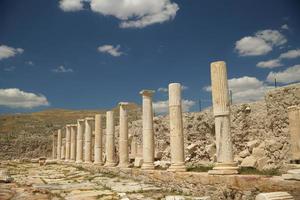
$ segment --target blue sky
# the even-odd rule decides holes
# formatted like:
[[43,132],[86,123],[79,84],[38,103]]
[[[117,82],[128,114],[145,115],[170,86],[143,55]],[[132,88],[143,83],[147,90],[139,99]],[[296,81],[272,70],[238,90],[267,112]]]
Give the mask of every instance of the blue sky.
[[140,89],[153,89],[157,91],[154,98],[156,112],[167,112],[167,96],[166,89],[169,82],[179,82],[183,84],[184,109],[192,111],[198,110],[198,102],[200,98],[204,107],[210,106],[211,95],[209,91],[210,79],[210,63],[221,59],[227,62],[229,83],[235,103],[254,101],[262,98],[265,91],[273,87],[274,76],[280,86],[300,81],[300,2],[296,0],[253,0],[249,1],[231,0],[211,0],[207,1],[191,0],[136,0],[132,1],[124,0],[63,0],[59,1],[49,0],[0,0],[0,113],[30,112],[52,108],[81,109],[110,109],[122,101],[141,103]]

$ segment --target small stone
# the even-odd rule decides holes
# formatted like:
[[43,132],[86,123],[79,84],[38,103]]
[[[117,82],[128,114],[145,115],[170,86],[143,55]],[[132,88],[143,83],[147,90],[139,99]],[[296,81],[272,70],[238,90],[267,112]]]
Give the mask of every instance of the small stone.
[[141,157],[137,157],[135,158],[134,167],[141,167],[143,163],[143,158]]
[[246,149],[242,151],[239,153],[239,156],[242,158],[244,158],[250,155],[250,153],[248,149]]

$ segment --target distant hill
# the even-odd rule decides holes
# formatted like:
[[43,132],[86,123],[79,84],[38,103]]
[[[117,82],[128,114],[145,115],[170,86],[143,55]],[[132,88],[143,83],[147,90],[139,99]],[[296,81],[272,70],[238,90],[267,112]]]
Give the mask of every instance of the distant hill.
[[[52,133],[58,129],[63,127],[67,124],[76,123],[77,119],[88,117],[92,117],[96,114],[100,113],[105,115],[106,110],[77,110],[55,109],[50,109],[39,112],[22,114],[6,115],[0,115],[0,159],[11,159],[25,157],[50,156],[52,149]],[[140,106],[136,104],[131,105],[129,115],[129,121],[135,120],[141,117],[141,110]],[[115,113],[115,123],[118,124],[119,112],[118,106],[113,109]]]

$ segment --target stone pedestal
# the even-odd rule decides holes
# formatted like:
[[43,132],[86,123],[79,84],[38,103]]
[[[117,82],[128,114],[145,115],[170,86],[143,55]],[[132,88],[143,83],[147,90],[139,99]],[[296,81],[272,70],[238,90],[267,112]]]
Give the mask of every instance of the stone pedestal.
[[225,62],[221,61],[219,62],[215,62],[211,63],[211,73],[212,93],[213,109],[215,120],[216,147],[217,161],[213,169],[207,173],[214,175],[227,174],[238,174],[237,168],[238,169],[237,165],[233,162],[232,143],[230,128],[230,108],[229,93],[227,75],[227,71]]
[[57,133],[57,160],[61,160],[61,155],[62,155],[61,151],[62,147],[62,136],[61,129],[59,129]]
[[129,161],[128,142],[128,113],[127,108],[129,105],[130,104],[126,102],[123,102],[119,103],[120,112],[119,133],[119,162],[118,167],[123,168],[128,168],[129,166]]
[[141,168],[145,170],[150,170],[154,169],[154,141],[153,120],[153,113],[152,102],[152,98],[154,91],[152,90],[143,90],[139,93],[142,95],[143,101],[143,113],[142,117],[143,123],[143,163]]
[[289,193],[285,192],[272,192],[270,193],[260,193],[260,194],[256,196],[255,200],[294,200],[294,199]]
[[65,148],[66,146],[65,153],[65,161],[69,161],[70,160],[70,156],[71,140],[70,125],[66,125],[66,141]]
[[102,151],[103,147],[102,146],[102,137],[103,133],[102,120],[102,115],[98,114],[96,114],[95,117],[95,137],[94,154],[94,164],[97,164],[102,165],[103,163],[102,155]]
[[169,103],[170,131],[170,135],[171,157],[171,165],[168,169],[168,171],[186,171],[185,162],[184,147],[183,126],[182,116],[181,95],[181,85],[178,83],[172,83],[170,84],[169,85]]
[[54,161],[57,157],[57,146],[56,145],[57,141],[55,132],[53,132],[52,135],[52,158]]
[[76,151],[76,163],[82,163],[83,161],[83,136],[84,128],[83,130],[84,122],[86,120],[82,119],[78,119],[80,120],[77,120],[77,143],[76,148],[77,146]]
[[77,124],[71,124],[70,127],[71,141],[70,150],[71,148],[70,155],[70,161],[75,162],[76,156],[76,134]]
[[114,115],[113,111],[108,111],[106,114],[106,146],[105,144],[106,150],[105,152],[106,156],[106,161],[105,166],[109,167],[113,167],[116,165],[115,158],[115,140],[114,136],[115,132],[114,119]]
[[300,107],[294,106],[290,106],[292,107],[288,107],[289,128],[290,138],[290,142],[291,146],[290,151],[290,160],[292,163],[296,163],[300,164]]
[[85,118],[85,131],[84,152],[84,162],[86,163],[90,163],[92,162],[91,158],[92,146],[92,124],[91,124],[94,119],[92,117],[89,117]]

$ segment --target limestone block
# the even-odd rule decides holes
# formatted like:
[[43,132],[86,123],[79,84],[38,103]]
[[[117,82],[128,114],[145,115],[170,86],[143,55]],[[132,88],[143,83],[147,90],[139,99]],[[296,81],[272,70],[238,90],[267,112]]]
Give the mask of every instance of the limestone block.
[[294,199],[289,193],[285,192],[272,192],[270,193],[261,193],[258,195],[257,195],[255,200],[294,200]]
[[242,167],[251,167],[255,168],[257,165],[257,159],[253,156],[249,156],[247,157],[242,161],[241,166]]
[[137,157],[135,158],[134,167],[141,167],[143,163],[143,158],[141,157]]
[[263,158],[258,158],[257,161],[257,169],[261,171],[265,169],[264,168],[268,163],[268,158],[266,157],[261,157]]
[[160,167],[164,169],[169,167],[171,164],[171,162],[169,161],[155,161],[154,163],[155,167]]
[[287,174],[283,174],[282,177],[287,180],[299,180],[300,182],[300,169],[294,169],[292,170],[288,170]]
[[264,156],[265,154],[264,149],[258,148],[253,148],[252,152],[252,156],[257,157],[255,158],[260,158]]
[[239,156],[242,158],[244,158],[250,155],[250,153],[248,149],[246,149],[242,151],[239,153]]

